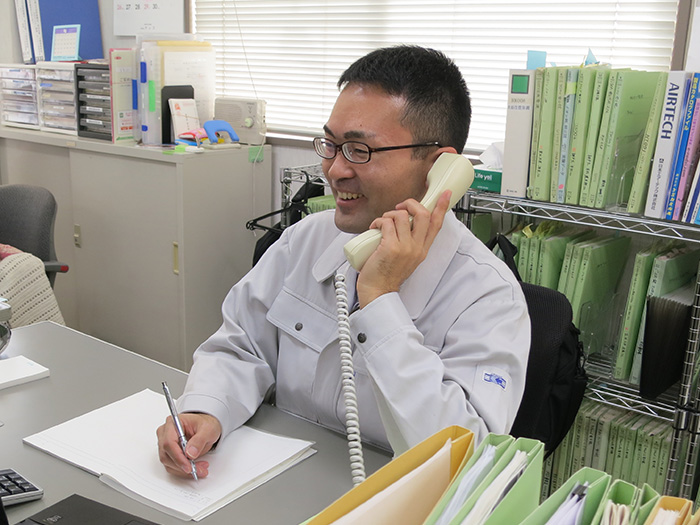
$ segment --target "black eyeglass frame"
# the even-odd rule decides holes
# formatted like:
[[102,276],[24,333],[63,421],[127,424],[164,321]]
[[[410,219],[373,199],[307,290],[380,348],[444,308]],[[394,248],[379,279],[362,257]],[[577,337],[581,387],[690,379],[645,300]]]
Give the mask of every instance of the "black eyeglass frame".
[[[330,160],[337,156],[338,151],[341,151],[346,160],[355,164],[363,164],[368,163],[371,159],[372,153],[386,151],[412,148],[437,146],[442,147],[438,141],[404,145],[384,147],[377,148],[373,148],[362,142],[353,140],[347,141],[340,144],[336,144],[331,140],[324,137],[315,137],[313,140],[314,149],[317,155],[323,159]],[[357,144],[367,148],[367,160],[361,161],[354,160],[350,158],[349,154],[346,150],[347,144]],[[326,156],[320,152],[324,150],[324,144],[332,144],[336,150],[332,157]]]

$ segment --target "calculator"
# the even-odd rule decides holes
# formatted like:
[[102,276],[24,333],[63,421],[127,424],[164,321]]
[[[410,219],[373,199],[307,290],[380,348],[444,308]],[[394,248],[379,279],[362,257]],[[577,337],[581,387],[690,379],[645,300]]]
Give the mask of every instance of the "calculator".
[[0,469],[0,495],[2,502],[5,507],[22,502],[38,499],[43,496],[43,489],[28,480],[13,469],[10,468]]

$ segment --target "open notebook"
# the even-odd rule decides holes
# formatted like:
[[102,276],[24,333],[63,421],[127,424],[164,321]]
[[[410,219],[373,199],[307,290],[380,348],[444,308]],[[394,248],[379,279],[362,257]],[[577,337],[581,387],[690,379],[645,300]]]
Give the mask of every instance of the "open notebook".
[[121,400],[25,438],[24,442],[99,476],[100,480],[119,491],[145,504],[181,519],[198,521],[280,473],[315,452],[311,442],[270,434],[245,426],[241,427],[225,438],[206,456],[210,464],[208,477],[198,480],[177,478],[167,473],[158,460],[156,430],[170,413],[163,395],[147,389]]

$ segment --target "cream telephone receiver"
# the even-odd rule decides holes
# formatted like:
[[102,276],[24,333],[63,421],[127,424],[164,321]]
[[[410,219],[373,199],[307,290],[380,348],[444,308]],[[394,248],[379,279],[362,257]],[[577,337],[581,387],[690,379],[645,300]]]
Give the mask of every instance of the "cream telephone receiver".
[[[336,274],[335,279],[341,370],[341,379],[343,400],[345,407],[345,421],[349,451],[352,479],[355,486],[365,480],[365,473],[362,446],[360,434],[358,405],[355,386],[348,298],[344,275],[341,268]],[[427,175],[428,189],[421,203],[429,212],[433,210],[441,194],[448,189],[452,190],[450,209],[460,200],[472,183],[474,176],[474,171],[470,162],[460,154],[442,153]],[[344,250],[349,263],[359,272],[365,262],[378,246],[381,239],[380,230],[369,230],[356,237],[346,244]]]
[[[453,190],[450,202],[450,208],[454,207],[472,184],[474,177],[474,171],[470,161],[460,154],[443,153],[438,158],[427,175],[428,189],[421,203],[425,208],[432,212],[440,196],[447,189]],[[381,234],[379,230],[371,229],[353,238],[345,245],[344,250],[347,259],[353,268],[359,271],[369,257],[377,248],[381,240]]]

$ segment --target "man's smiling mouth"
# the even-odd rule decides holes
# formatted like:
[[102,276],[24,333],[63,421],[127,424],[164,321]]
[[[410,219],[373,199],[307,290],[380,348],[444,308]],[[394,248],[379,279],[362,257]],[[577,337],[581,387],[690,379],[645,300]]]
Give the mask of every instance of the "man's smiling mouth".
[[362,194],[351,193],[341,192],[339,191],[337,194],[339,199],[346,200],[352,200],[357,199],[363,196]]

